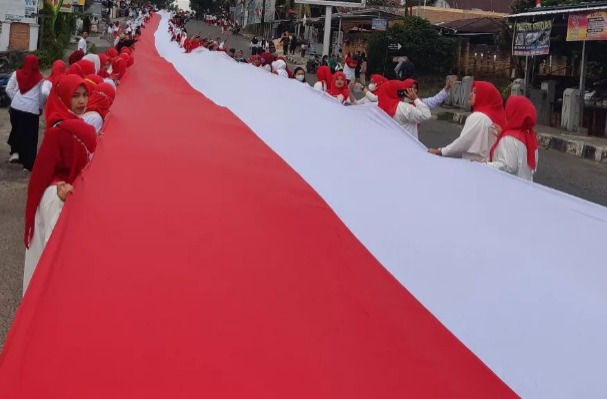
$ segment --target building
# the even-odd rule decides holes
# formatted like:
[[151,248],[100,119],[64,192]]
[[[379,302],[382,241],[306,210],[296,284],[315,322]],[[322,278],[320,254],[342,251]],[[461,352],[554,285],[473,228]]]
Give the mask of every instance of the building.
[[511,13],[511,5],[515,3],[515,0],[440,0],[436,2],[437,6],[441,7],[465,10],[478,10],[502,13]]
[[[469,19],[484,18],[505,19],[508,13],[502,13],[473,9],[475,10],[430,6],[416,6],[411,8],[413,16],[418,16],[425,19],[434,24],[444,23]],[[405,15],[405,8],[400,8],[397,12],[402,15]]]
[[0,0],[0,51],[15,50],[23,50],[32,51],[37,49],[38,39],[39,25],[37,21],[37,16],[39,4],[38,0]]

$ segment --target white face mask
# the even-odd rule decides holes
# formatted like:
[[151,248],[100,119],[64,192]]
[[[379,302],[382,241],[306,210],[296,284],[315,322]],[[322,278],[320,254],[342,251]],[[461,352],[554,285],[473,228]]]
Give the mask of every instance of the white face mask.
[[377,89],[377,88],[376,84],[372,83],[371,82],[368,86],[368,89],[373,92]]
[[305,76],[303,75],[296,75],[295,78],[296,79],[301,82],[304,80]]

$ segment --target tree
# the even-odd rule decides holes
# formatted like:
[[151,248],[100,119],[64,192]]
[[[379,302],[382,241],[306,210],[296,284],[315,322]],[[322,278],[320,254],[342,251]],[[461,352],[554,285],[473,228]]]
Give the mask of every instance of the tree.
[[[417,71],[424,75],[447,74],[455,64],[455,43],[453,39],[441,36],[430,22],[422,18],[409,16],[403,18],[400,24],[394,26],[383,32],[377,32],[371,35],[367,45],[368,61],[371,71],[378,73],[383,73],[385,68],[388,75],[393,74],[390,59],[397,55],[408,55],[413,61]],[[397,52],[387,52],[389,44],[399,44],[403,47]]]

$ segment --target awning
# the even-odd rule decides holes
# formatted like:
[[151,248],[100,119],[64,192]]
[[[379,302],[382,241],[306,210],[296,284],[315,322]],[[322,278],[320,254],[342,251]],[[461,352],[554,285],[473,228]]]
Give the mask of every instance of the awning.
[[519,18],[533,16],[549,15],[560,14],[567,14],[581,12],[594,11],[607,10],[607,4],[600,6],[577,7],[571,8],[547,8],[539,9],[536,11],[532,11],[516,14],[509,15],[507,18]]

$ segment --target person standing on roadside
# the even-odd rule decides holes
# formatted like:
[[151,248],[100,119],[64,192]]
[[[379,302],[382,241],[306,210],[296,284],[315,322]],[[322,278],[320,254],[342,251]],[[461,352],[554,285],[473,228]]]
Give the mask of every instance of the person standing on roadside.
[[459,137],[447,146],[438,149],[430,148],[428,152],[440,156],[465,159],[480,162],[490,162],[490,152],[497,140],[498,135],[506,126],[506,116],[501,95],[497,88],[489,82],[475,81],[469,97],[469,102],[473,111],[468,117]]
[[292,36],[290,40],[290,54],[293,55],[294,55],[297,47],[298,42],[296,37],[294,36]]
[[288,54],[288,50],[290,42],[290,39],[288,35],[288,32],[284,32],[283,35],[281,39],[281,43],[283,48],[283,54],[286,55]]
[[31,53],[24,58],[23,66],[11,75],[6,87],[6,93],[12,99],[9,112],[11,127],[8,143],[11,148],[9,162],[14,163],[21,163],[26,170],[32,171],[37,154],[38,140],[39,120],[41,109],[43,109],[46,98],[42,93],[41,88],[44,79],[38,68],[38,58]]
[[431,119],[432,117],[430,109],[418,96],[417,92],[414,88],[415,81],[410,79],[405,81],[392,80],[383,84],[381,89],[378,94],[379,101],[378,105],[383,110],[392,118],[408,133],[417,140],[418,138],[418,125]]
[[81,50],[86,56],[87,52],[87,43],[86,39],[88,38],[88,32],[84,31],[86,32],[83,32],[81,38],[79,39],[78,46],[78,50]]
[[398,63],[395,69],[396,76],[400,80],[404,80],[412,78],[414,74],[414,66],[407,55],[399,58]]

